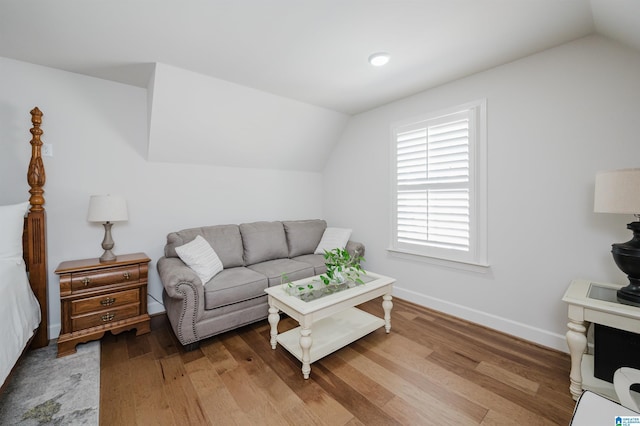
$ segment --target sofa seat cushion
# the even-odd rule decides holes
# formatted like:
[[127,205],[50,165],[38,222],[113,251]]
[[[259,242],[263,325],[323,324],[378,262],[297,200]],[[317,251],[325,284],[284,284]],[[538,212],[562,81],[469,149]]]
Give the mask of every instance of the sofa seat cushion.
[[306,263],[314,267],[314,275],[325,274],[326,270],[325,260],[323,255],[313,254],[305,254],[307,255],[298,256],[292,259],[297,261]]
[[239,225],[241,235],[244,249],[244,257],[245,265],[251,265],[270,260],[288,257],[288,250],[284,228],[281,222],[263,222],[244,223]]
[[288,257],[293,258],[300,255],[313,254],[319,243],[327,226],[326,221],[318,219],[314,220],[308,220],[286,221],[282,222],[285,230],[288,247]]
[[270,287],[282,284],[281,280],[282,274],[286,274],[290,281],[294,281],[300,279],[309,277],[314,275],[314,270],[313,266],[307,263],[299,262],[294,260],[283,258],[285,259],[277,259],[256,264],[246,267],[266,276]]
[[243,267],[237,267],[235,268],[225,269],[219,273],[206,283],[204,288],[205,298],[205,309],[209,310],[263,296],[268,284],[267,278],[263,275],[250,269]]
[[203,227],[186,229],[168,234],[165,249],[165,257],[178,257],[175,248],[183,245],[195,239],[196,236],[201,235],[211,246],[220,259],[225,268],[231,268],[240,266],[244,266],[243,251],[243,244],[238,225],[216,225]]
[[211,310],[206,310],[195,326],[196,334],[200,339],[219,334],[267,318],[269,306],[267,302],[268,298],[265,292],[263,297],[253,299]]

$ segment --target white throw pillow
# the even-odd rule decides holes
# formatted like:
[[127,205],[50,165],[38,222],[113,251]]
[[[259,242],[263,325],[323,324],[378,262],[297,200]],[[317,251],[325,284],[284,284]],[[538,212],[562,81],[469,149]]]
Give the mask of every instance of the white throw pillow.
[[330,251],[337,248],[344,249],[351,235],[352,229],[336,228],[327,227],[324,232],[321,240],[314,253],[315,254],[324,254],[325,250]]
[[16,258],[18,259],[22,258],[23,254],[22,238],[24,226],[24,218],[27,212],[29,205],[29,201],[17,204],[0,206],[0,259]]
[[218,273],[224,269],[221,261],[211,246],[202,236],[198,235],[194,240],[181,246],[175,248],[178,255],[199,277],[204,285]]

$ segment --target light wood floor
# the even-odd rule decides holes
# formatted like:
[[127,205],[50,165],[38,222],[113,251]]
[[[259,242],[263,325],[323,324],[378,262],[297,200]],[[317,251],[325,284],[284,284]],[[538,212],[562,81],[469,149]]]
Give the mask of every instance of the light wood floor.
[[[100,425],[316,425],[568,425],[574,405],[568,389],[570,364],[569,355],[531,344],[459,319],[394,299],[391,334],[381,329],[312,364],[311,379],[303,380],[298,361],[281,347],[272,350],[269,343],[269,326],[267,320],[206,340],[197,351],[183,352],[163,314],[152,319],[152,333],[138,337],[132,332],[105,336],[102,343]],[[381,299],[365,303],[361,308],[377,315],[382,315]],[[297,325],[285,316],[278,327],[281,332]]]

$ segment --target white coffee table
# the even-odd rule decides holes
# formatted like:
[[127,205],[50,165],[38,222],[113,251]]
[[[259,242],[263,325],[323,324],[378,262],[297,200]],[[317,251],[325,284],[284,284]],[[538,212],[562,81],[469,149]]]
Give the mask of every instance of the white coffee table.
[[[287,284],[271,287],[264,290],[268,294],[269,314],[268,319],[271,326],[271,345],[273,349],[280,344],[302,362],[302,371],[304,379],[308,379],[311,371],[310,364],[383,326],[388,334],[391,328],[390,315],[392,307],[392,289],[395,279],[370,272],[362,276],[365,284],[360,285],[323,296],[314,300],[305,301],[287,292]],[[382,305],[385,318],[380,318],[358,309],[355,306],[381,296],[383,300]],[[300,326],[278,335],[279,311],[284,312],[298,322]],[[313,277],[293,282],[294,286],[306,287],[310,283],[317,283],[319,277]]]

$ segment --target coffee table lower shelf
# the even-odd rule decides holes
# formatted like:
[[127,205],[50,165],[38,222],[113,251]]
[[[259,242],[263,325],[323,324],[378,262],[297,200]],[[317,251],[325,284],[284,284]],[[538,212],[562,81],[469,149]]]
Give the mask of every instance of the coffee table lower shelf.
[[[311,336],[313,343],[310,349],[310,364],[380,328],[385,326],[384,319],[374,316],[357,308],[353,307],[313,323]],[[278,335],[276,341],[302,362],[302,350],[300,346],[300,326]]]

